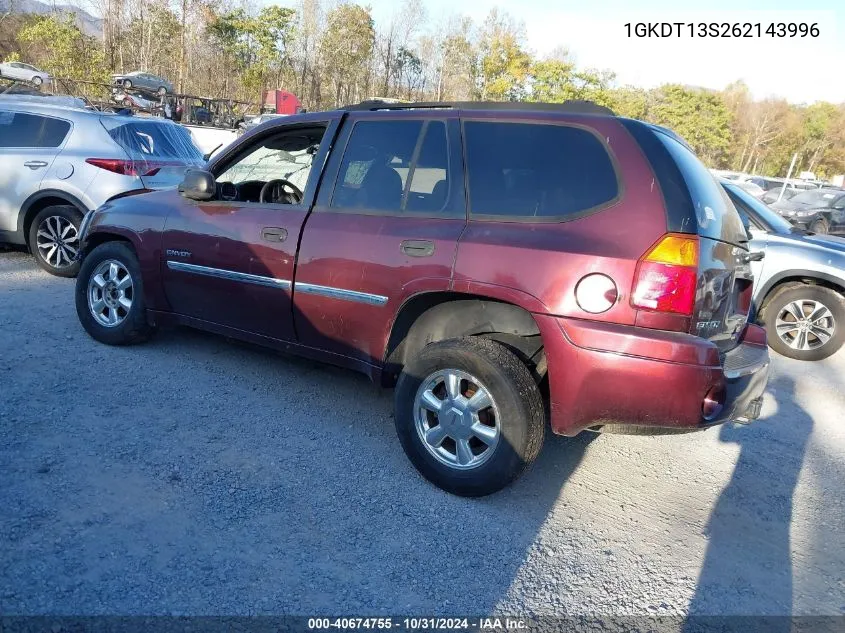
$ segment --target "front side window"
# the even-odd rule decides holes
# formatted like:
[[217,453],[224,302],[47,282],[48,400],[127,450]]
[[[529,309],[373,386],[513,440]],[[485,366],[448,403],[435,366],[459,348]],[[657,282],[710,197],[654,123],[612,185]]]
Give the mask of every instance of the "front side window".
[[0,147],[11,148],[57,148],[63,143],[71,127],[67,121],[48,117],[18,112],[0,110]]
[[[272,199],[265,196],[264,202],[287,203],[298,203],[301,199],[300,195],[306,189],[314,158],[317,153],[325,131],[325,126],[310,127],[285,130],[262,138],[247,148],[231,163],[223,167],[223,171],[216,177],[217,183],[227,183],[236,186],[238,193],[237,200],[258,202],[260,193],[265,184],[276,180],[278,186],[272,187],[273,193]],[[282,186],[280,180],[293,185],[299,193],[293,196],[288,195],[293,189],[287,186]]]
[[612,161],[601,140],[588,130],[574,126],[510,122],[466,121],[464,131],[471,212],[476,216],[488,217],[492,219],[510,217],[523,219],[560,220],[594,210],[615,200],[620,192],[617,177]]

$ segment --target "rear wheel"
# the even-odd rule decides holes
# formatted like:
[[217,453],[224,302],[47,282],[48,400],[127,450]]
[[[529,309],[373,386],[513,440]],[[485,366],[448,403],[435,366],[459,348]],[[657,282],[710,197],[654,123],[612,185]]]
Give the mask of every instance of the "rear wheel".
[[162,96],[166,95],[167,91],[167,90],[164,86],[158,88],[157,94],[160,96]]
[[395,420],[398,436],[407,456],[424,477],[446,491],[463,496],[483,496],[500,490],[517,478],[538,455],[544,436],[545,418],[541,395],[527,367],[508,349],[492,340],[468,337],[429,344],[406,364],[398,381],[395,397]]
[[73,205],[57,205],[44,208],[38,213],[31,223],[28,238],[28,245],[39,267],[51,274],[62,277],[75,277],[79,270],[79,264],[76,260],[79,244],[79,231],[82,215]]
[[767,339],[771,348],[783,355],[794,359],[812,361],[829,357],[839,349],[845,340],[845,300],[842,295],[826,287],[806,284],[800,284],[778,293],[769,301],[766,307],[764,319],[767,331]]
[[124,88],[127,89],[131,89],[133,84],[132,83],[130,80],[124,80],[123,85]]
[[93,249],[85,258],[76,282],[75,301],[78,318],[88,334],[98,341],[112,345],[122,345],[139,343],[147,339],[153,330],[147,321],[143,290],[143,282],[137,258],[131,247],[122,242],[107,242]]

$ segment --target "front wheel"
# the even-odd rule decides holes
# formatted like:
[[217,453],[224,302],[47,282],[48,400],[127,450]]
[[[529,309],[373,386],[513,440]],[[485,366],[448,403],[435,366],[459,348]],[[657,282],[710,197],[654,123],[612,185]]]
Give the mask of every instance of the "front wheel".
[[35,86],[41,86],[43,82],[43,79],[39,76],[34,76],[32,81]]
[[137,257],[130,246],[122,242],[107,242],[97,247],[84,258],[76,283],[75,301],[78,318],[86,332],[97,341],[112,345],[123,345],[139,343],[147,339],[153,330],[147,321],[143,289],[143,281]]
[[500,490],[517,478],[536,459],[542,445],[545,426],[544,408],[538,388],[525,364],[504,346],[487,339],[469,337],[448,340],[428,345],[406,364],[398,381],[395,397],[395,420],[397,433],[407,456],[424,477],[447,492],[463,496],[483,496]]
[[845,340],[845,298],[840,294],[826,287],[806,284],[801,284],[778,293],[768,303],[765,309],[765,322],[769,346],[782,355],[799,360],[813,361],[827,358],[839,350]]

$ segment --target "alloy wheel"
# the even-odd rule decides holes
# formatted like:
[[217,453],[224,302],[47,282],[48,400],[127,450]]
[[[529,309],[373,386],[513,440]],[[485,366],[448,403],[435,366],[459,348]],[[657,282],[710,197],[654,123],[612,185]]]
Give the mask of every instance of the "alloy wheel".
[[499,411],[490,392],[477,378],[466,372],[454,369],[444,369],[431,374],[423,380],[416,394],[414,405],[414,417],[416,430],[427,451],[442,463],[451,468],[462,470],[476,468],[486,462],[492,455],[500,439],[501,431]]
[[777,315],[775,326],[778,337],[792,349],[804,351],[818,349],[827,343],[834,335],[836,326],[833,314],[828,307],[818,301],[812,300],[796,300],[785,305]]
[[110,259],[103,262],[96,267],[90,277],[87,294],[89,310],[98,323],[106,327],[114,327],[121,324],[126,318],[131,308],[134,297],[134,284],[130,273],[122,263],[116,260]]
[[51,266],[58,269],[73,265],[78,251],[79,241],[78,230],[70,220],[61,216],[50,216],[41,221],[37,230],[36,246],[41,257]]

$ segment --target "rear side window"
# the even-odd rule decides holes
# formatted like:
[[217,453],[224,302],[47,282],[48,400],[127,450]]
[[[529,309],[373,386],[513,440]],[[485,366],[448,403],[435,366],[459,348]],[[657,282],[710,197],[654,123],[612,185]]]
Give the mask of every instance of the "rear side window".
[[656,135],[673,159],[681,173],[689,193],[698,226],[698,235],[735,244],[743,243],[748,241],[747,233],[739,215],[727,194],[693,152],[669,135],[661,132],[656,132]]
[[358,121],[354,126],[346,147],[340,168],[337,185],[330,206],[381,211],[402,210],[405,185],[419,137],[423,127],[423,121],[418,120],[396,121]]
[[0,110],[0,147],[13,148],[57,148],[62,144],[71,127],[69,122],[55,118],[23,113]]
[[464,128],[470,207],[473,215],[490,218],[557,221],[578,217],[613,202],[619,194],[619,185],[613,163],[602,141],[590,131],[575,126],[509,122],[465,121]]

